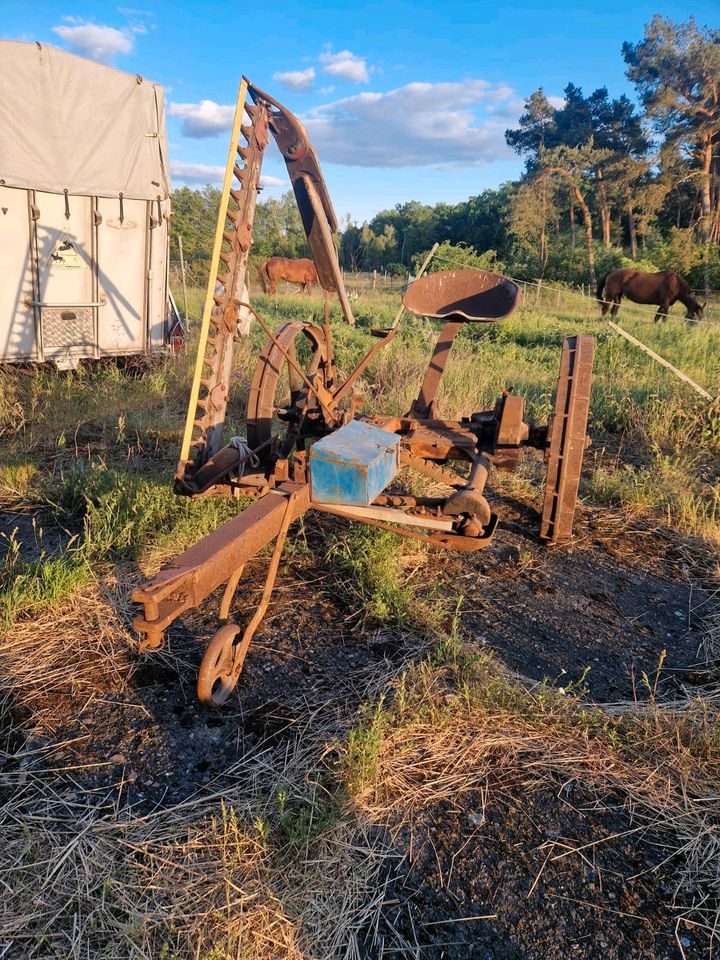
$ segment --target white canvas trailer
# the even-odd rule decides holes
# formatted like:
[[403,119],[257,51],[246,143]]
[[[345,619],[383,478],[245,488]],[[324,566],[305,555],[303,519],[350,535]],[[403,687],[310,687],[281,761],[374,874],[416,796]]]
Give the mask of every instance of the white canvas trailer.
[[0,41],[0,332],[0,362],[52,361],[61,367],[72,367],[82,358],[136,355],[162,349],[167,337],[168,261],[170,198],[163,88],[149,81],[40,44]]

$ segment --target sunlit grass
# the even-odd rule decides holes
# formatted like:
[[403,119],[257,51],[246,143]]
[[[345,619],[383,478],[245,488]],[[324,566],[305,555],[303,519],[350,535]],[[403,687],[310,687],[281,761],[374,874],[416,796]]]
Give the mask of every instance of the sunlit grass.
[[[39,558],[23,574],[5,607],[17,613],[34,605],[34,578],[41,595],[51,597],[70,589],[88,565],[120,560],[151,565],[164,555],[165,544],[186,545],[226,517],[228,508],[178,500],[169,488],[184,421],[198,325],[193,322],[188,347],[177,357],[159,359],[142,372],[112,366],[59,374],[43,370],[30,377],[0,373],[0,499],[7,504],[35,501],[79,534],[74,549],[82,559]],[[607,327],[594,304],[570,294],[543,293],[537,306],[532,295],[510,318],[495,324],[468,324],[457,337],[438,395],[440,414],[452,419],[492,407],[502,390],[508,387],[525,398],[527,416],[543,423],[551,412],[563,337],[577,332],[592,333],[598,338],[589,430],[603,444],[610,439],[615,449],[629,442],[637,455],[627,464],[613,454],[596,463],[581,489],[586,502],[648,515],[715,543],[720,542],[717,483],[719,473],[720,407],[708,403]],[[417,394],[440,325],[405,313],[397,339],[377,357],[358,383],[363,412],[406,413]],[[655,325],[636,312],[622,311],[619,320],[630,331],[713,393],[720,373],[720,328],[710,324],[686,325],[679,316]],[[388,327],[397,312],[400,294],[381,291],[351,298],[357,327],[345,325],[336,297],[328,302],[340,377],[346,376],[376,341],[369,336],[369,326]],[[255,325],[248,340],[236,345],[230,389],[228,432],[241,432],[248,387],[265,334]],[[324,298],[317,292],[311,297],[286,294],[253,296],[257,308],[272,327],[291,320],[323,322]],[[405,618],[413,604],[388,558],[375,565],[380,574],[367,596],[375,617]],[[366,586],[372,580],[373,558],[361,552],[367,567],[353,571]],[[204,291],[190,288],[191,313],[199,317]],[[524,484],[539,484],[543,478],[527,475]],[[69,510],[64,503],[72,493],[76,501]]]

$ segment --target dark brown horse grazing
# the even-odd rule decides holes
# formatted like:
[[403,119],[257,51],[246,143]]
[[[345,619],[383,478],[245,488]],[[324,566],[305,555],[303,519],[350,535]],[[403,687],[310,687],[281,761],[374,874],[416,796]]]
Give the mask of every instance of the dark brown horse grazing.
[[265,293],[276,294],[278,282],[283,279],[289,282],[296,283],[310,296],[313,284],[320,283],[314,262],[309,259],[292,259],[281,257],[272,257],[262,262],[259,268],[260,282]]
[[658,305],[658,310],[654,318],[655,323],[661,318],[666,319],[670,307],[678,300],[687,308],[686,319],[693,321],[702,320],[706,304],[700,305],[694,298],[686,281],[673,271],[662,271],[654,273],[641,272],[631,269],[616,269],[605,275],[598,284],[597,297],[602,306],[602,317],[610,310],[612,318],[617,315],[622,298],[626,296],[635,303]]

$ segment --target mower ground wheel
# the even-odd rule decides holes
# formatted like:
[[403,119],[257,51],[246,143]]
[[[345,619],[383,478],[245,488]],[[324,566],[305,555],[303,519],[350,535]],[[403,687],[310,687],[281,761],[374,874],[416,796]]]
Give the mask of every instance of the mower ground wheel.
[[581,335],[566,338],[563,344],[554,410],[550,432],[550,445],[547,452],[547,473],[540,535],[542,539],[555,543],[567,542],[571,538],[584,452],[587,444],[586,430],[588,418],[595,343],[593,336]]
[[237,677],[233,670],[235,663],[235,639],[240,631],[240,627],[232,622],[222,626],[215,634],[208,645],[202,659],[197,679],[197,695],[202,704],[209,707],[217,707],[225,703],[236,687]]
[[[289,322],[274,332],[275,341],[267,341],[257,361],[248,397],[246,420],[247,437],[250,447],[254,449],[269,441],[271,437],[280,435],[283,440],[283,455],[287,456],[293,448],[295,440],[306,433],[307,415],[312,409],[318,407],[317,399],[288,358],[301,370],[308,381],[327,388],[330,371],[330,349],[323,328],[303,322]],[[271,453],[269,446],[258,455],[266,461]]]

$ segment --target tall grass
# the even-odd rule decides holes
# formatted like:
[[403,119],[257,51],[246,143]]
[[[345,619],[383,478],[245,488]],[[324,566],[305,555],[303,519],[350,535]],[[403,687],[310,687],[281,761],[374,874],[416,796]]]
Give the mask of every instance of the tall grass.
[[97,461],[81,461],[55,476],[44,477],[37,491],[39,502],[68,533],[68,538],[59,554],[40,549],[37,559],[22,560],[19,549],[9,550],[0,577],[0,622],[10,625],[20,614],[31,614],[61,598],[99,575],[109,562],[135,561],[145,570],[153,570],[159,559],[210,532],[236,512],[238,505],[231,501],[211,499],[195,503],[173,496],[162,478],[143,478]]

